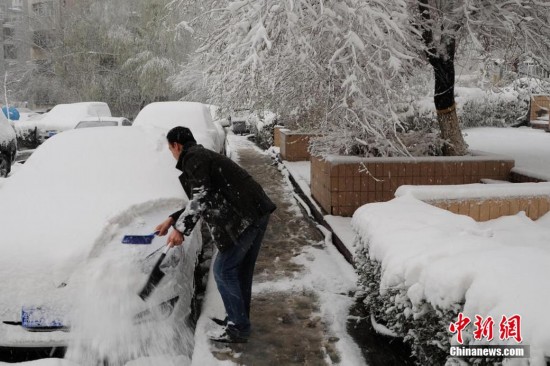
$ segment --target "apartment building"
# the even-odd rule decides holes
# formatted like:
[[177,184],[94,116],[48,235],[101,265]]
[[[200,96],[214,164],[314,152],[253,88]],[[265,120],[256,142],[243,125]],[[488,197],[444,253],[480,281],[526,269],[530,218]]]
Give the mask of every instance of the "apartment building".
[[56,32],[60,32],[62,27],[62,13],[64,8],[73,4],[76,0],[0,0],[0,21],[2,28],[0,54],[0,75],[23,63],[38,62],[45,58],[46,51],[52,46],[56,36]]

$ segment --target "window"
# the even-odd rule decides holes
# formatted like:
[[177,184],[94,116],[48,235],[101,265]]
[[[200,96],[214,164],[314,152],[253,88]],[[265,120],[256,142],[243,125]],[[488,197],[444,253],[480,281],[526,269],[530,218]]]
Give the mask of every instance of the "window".
[[13,28],[9,28],[5,27],[3,29],[4,40],[6,40],[12,38],[14,34],[14,32]]
[[47,31],[35,31],[33,34],[33,41],[34,45],[40,48],[47,48],[51,46],[53,42],[53,41],[50,35]]
[[16,59],[17,57],[17,51],[15,46],[13,45],[4,45],[4,58],[7,59]]
[[32,13],[38,16],[48,16],[52,15],[51,10],[51,3],[49,2],[38,2],[32,4]]

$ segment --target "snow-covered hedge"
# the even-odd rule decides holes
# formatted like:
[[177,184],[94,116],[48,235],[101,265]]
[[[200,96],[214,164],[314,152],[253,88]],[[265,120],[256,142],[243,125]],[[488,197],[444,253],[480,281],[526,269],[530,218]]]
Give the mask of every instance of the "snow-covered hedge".
[[529,104],[529,98],[519,96],[510,98],[509,96],[498,94],[486,94],[482,99],[477,98],[466,101],[462,107],[459,117],[463,128],[481,127],[508,127],[519,123],[528,118]]
[[[450,325],[456,322],[460,312],[473,322],[461,332],[465,345],[530,345],[529,365],[543,365],[550,354],[550,335],[547,331],[550,321],[546,314],[550,294],[543,290],[546,277],[550,277],[550,250],[547,244],[550,239],[550,213],[533,222],[523,213],[480,223],[467,216],[454,214],[420,201],[409,194],[387,202],[368,204],[358,209],[353,216],[352,225],[357,235],[355,256],[360,286],[365,295],[364,302],[367,316],[373,315],[376,321],[409,343],[419,365],[443,365],[448,362],[450,345],[460,345],[456,334],[449,331]],[[474,333],[476,315],[494,319],[494,338],[482,337],[476,341]],[[504,338],[500,332],[504,320],[515,315],[521,318],[521,338]],[[470,364],[479,365],[500,363],[499,359],[471,359]],[[510,198],[518,194],[512,185],[507,185]]]
[[[453,365],[452,361],[448,360],[450,345],[449,333],[445,331],[463,309],[463,303],[456,303],[445,309],[433,306],[424,300],[418,305],[413,305],[407,294],[409,288],[404,285],[384,290],[380,288],[382,268],[381,263],[369,257],[368,244],[359,238],[360,249],[356,254],[356,268],[359,278],[359,287],[365,296],[360,305],[365,317],[374,317],[375,321],[380,323],[396,335],[402,339],[411,346],[412,354],[417,365]],[[469,364],[478,366],[485,365],[499,365],[503,359],[499,358],[488,359],[472,358],[467,360]]]
[[260,147],[265,150],[273,146],[274,142],[274,128],[277,122],[276,115],[270,112],[260,112],[262,113],[257,113],[256,117],[250,127],[250,131],[254,136],[256,144]]

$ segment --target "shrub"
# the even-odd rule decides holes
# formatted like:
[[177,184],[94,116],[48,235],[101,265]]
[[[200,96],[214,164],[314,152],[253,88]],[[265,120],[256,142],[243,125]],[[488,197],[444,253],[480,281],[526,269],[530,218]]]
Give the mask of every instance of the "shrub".
[[[446,309],[435,307],[424,301],[418,305],[413,305],[407,294],[408,288],[403,282],[399,287],[385,288],[380,287],[382,272],[382,268],[380,263],[370,258],[367,244],[361,238],[356,258],[356,270],[358,274],[358,284],[360,291],[364,293],[362,308],[364,312],[363,316],[373,315],[378,323],[382,324],[395,333],[411,346],[412,354],[417,365],[445,365],[449,356],[450,342],[451,335],[447,330],[450,324],[456,320],[458,313],[462,311],[463,303],[458,303]],[[496,365],[501,364],[502,359],[477,359],[466,359],[472,365]],[[463,334],[468,342],[468,334]]]
[[517,97],[513,98],[506,97],[501,95],[488,94],[479,100],[479,98],[467,100],[462,107],[459,117],[463,128],[482,127],[507,127],[512,126],[526,119],[529,111],[529,99],[518,95]]
[[254,114],[254,117],[250,124],[250,133],[254,135],[254,139],[256,144],[261,148],[265,150],[273,146],[274,140],[274,128],[277,123],[277,119],[270,115],[269,114],[266,118],[265,113],[258,115]]

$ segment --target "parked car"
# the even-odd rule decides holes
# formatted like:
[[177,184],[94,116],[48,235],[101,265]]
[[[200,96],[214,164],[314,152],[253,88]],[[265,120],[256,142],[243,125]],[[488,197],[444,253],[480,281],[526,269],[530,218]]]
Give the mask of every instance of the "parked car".
[[7,120],[3,113],[0,113],[0,177],[7,177],[11,170],[11,166],[15,159],[17,148],[16,134],[11,122]]
[[95,127],[106,127],[113,126],[111,127],[122,126],[131,126],[132,124],[127,118],[121,117],[90,117],[84,119],[77,123],[75,129]]
[[253,133],[256,128],[258,128],[258,124],[263,124],[263,121],[270,123],[272,119],[273,113],[268,111],[256,111],[246,108],[234,110],[230,117],[231,126],[233,133],[242,135],[245,134]]
[[[193,331],[184,324],[191,308],[194,266],[201,246],[200,229],[195,230],[182,247],[171,249],[163,263],[164,278],[146,302],[137,297],[167,240],[156,237],[150,245],[120,244],[123,234],[149,234],[157,224],[186,203],[187,199],[175,175],[173,158],[167,148],[164,136],[137,128],[84,128],[65,132],[41,145],[16,174],[4,182],[0,190],[2,238],[0,248],[0,330],[0,361],[13,361],[21,353],[50,356],[70,343],[72,349],[78,347],[81,336],[83,349],[98,360],[87,359],[81,364],[102,364],[123,365],[133,357],[146,356],[172,344],[175,351],[183,353],[192,341]],[[42,317],[29,318],[24,315],[38,312]]]
[[219,124],[214,122],[210,113],[210,108],[206,105],[201,103],[193,102],[172,101],[170,102],[157,102],[149,104],[142,109],[134,120],[133,126],[150,126],[162,129],[164,133],[177,126],[184,126],[190,128],[198,142],[207,148],[220,153],[225,153],[225,131]]
[[37,143],[42,143],[50,137],[60,132],[73,129],[81,121],[89,117],[111,117],[111,113],[108,105],[103,102],[79,102],[81,103],[59,104],[55,106],[48,112],[38,118],[20,122],[16,124],[18,135],[24,137],[28,135],[36,134]]

